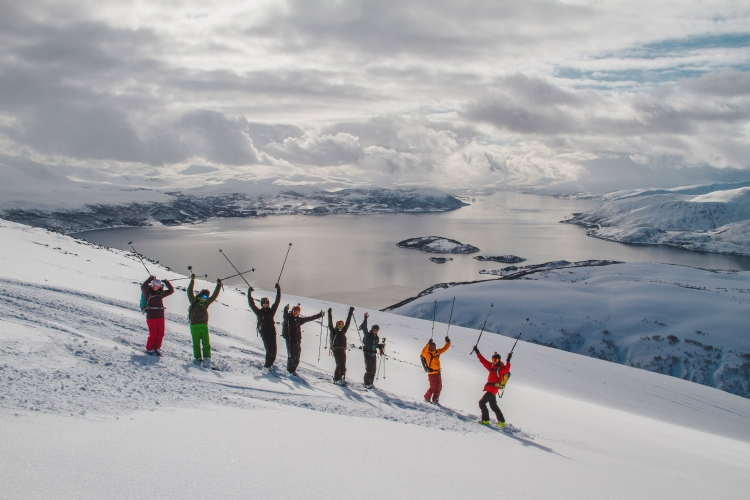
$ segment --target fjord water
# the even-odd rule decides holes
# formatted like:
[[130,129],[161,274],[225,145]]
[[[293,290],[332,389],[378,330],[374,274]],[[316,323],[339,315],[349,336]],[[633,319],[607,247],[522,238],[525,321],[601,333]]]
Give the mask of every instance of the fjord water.
[[[665,247],[620,244],[587,237],[582,227],[558,223],[571,214],[593,208],[598,202],[590,200],[570,200],[509,192],[500,192],[487,196],[477,197],[469,206],[445,213],[368,215],[284,216],[250,219],[226,219],[185,226],[129,228],[89,231],[75,235],[90,242],[127,250],[131,240],[139,252],[177,271],[187,273],[188,264],[200,275],[207,273],[210,280],[231,275],[235,272],[218,251],[223,250],[240,270],[257,269],[246,277],[255,288],[271,291],[280,271],[289,242],[293,243],[281,282],[286,293],[353,305],[381,308],[407,298],[436,283],[486,279],[492,277],[478,274],[481,269],[500,269],[508,264],[476,261],[472,256],[514,254],[528,259],[522,265],[559,260],[573,261],[603,259],[631,262],[659,262],[711,269],[750,270],[750,258],[693,252]],[[436,264],[429,260],[431,254],[396,247],[396,243],[407,238],[431,235],[446,237],[479,247],[481,252],[471,255],[441,255],[454,258],[450,263]],[[234,278],[227,283],[245,286],[241,278]]]

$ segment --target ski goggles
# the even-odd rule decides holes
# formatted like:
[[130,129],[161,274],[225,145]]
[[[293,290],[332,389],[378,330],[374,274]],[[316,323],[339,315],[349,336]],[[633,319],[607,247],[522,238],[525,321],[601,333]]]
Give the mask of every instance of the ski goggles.
[[159,280],[155,280],[151,282],[151,287],[155,289],[160,289],[162,286],[162,282]]
[[203,300],[207,300],[209,297],[209,295],[207,294],[201,294],[199,297]]

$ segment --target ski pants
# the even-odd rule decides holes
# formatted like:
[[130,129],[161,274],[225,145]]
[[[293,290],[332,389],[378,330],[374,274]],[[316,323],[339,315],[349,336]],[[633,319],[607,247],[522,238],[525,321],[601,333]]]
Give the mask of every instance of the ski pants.
[[338,381],[345,377],[346,369],[346,348],[333,348],[332,350],[336,365],[334,373],[334,381]]
[[[202,324],[191,324],[190,328],[193,344],[194,359],[211,358],[211,348],[210,346],[208,324],[204,323]],[[202,345],[202,357],[201,354],[201,343]]]
[[294,374],[298,367],[300,361],[301,351],[301,345],[293,341],[286,340],[288,355],[287,370],[290,374]]
[[429,386],[427,391],[424,396],[425,400],[434,402],[438,402],[439,398],[442,388],[442,377],[440,372],[428,374]]
[[479,406],[481,410],[481,419],[485,421],[489,421],[489,412],[487,408],[487,402],[494,413],[498,422],[505,422],[504,416],[498,406],[497,403],[496,395],[490,392],[486,392],[483,396],[479,401]]
[[365,367],[364,384],[367,385],[372,385],[374,382],[376,372],[377,362],[377,356],[374,354],[369,354],[365,353],[364,356]]
[[275,361],[277,354],[277,336],[275,331],[268,333],[260,332],[266,353],[264,367],[268,368],[272,367]]
[[147,319],[147,324],[149,332],[149,336],[146,345],[146,350],[160,349],[165,332],[165,318],[154,318],[150,319]]

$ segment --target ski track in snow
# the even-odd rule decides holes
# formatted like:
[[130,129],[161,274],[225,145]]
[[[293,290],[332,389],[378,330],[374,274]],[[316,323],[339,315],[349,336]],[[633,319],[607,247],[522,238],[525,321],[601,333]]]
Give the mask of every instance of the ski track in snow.
[[[0,321],[24,326],[22,339],[12,337],[1,345],[0,383],[2,387],[0,406],[3,412],[33,411],[74,416],[92,414],[120,415],[148,409],[218,404],[244,408],[256,407],[259,400],[344,415],[375,418],[460,432],[488,432],[475,424],[478,416],[464,414],[447,408],[405,399],[379,389],[368,391],[358,382],[342,387],[331,384],[330,374],[303,364],[298,371],[302,378],[291,377],[282,369],[269,374],[262,373],[264,353],[239,336],[211,326],[211,343],[220,372],[205,370],[192,363],[190,337],[175,332],[174,323],[186,323],[185,315],[166,312],[168,349],[162,359],[144,353],[145,321],[136,304],[78,291],[8,279],[0,278],[6,297],[3,317]],[[502,431],[516,439],[527,440],[535,437],[515,426]]]

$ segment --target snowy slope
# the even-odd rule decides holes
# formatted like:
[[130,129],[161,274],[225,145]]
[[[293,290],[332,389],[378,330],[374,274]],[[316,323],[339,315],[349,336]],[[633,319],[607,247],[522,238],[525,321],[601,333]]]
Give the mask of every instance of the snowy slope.
[[696,186],[671,190],[651,190],[611,194],[602,205],[591,211],[578,214],[563,222],[578,224],[589,228],[588,235],[623,243],[662,244],[700,251],[750,255],[750,189],[745,182],[735,185]]
[[750,338],[747,334],[750,321],[750,272],[716,272],[680,266],[649,263],[620,263],[603,266],[548,269],[514,280],[494,280],[436,290],[392,311],[415,318],[432,318],[433,302],[437,300],[437,320],[447,322],[453,296],[457,297],[452,321],[458,325],[480,328],[491,303],[495,305],[487,323],[486,331],[516,337],[526,316],[531,318],[522,338],[531,342],[670,375],[721,389],[745,397],[750,397]]
[[[228,286],[211,310],[212,345],[221,373],[199,369],[190,362],[189,336],[185,318],[187,301],[183,292],[167,299],[167,332],[162,359],[144,356],[145,322],[138,309],[139,283],[145,274],[139,262],[122,251],[104,249],[63,236],[2,221],[0,225],[0,280],[6,296],[0,322],[0,495],[10,498],[332,498],[423,498],[426,484],[434,484],[430,498],[476,498],[496,488],[509,498],[645,498],[742,497],[750,483],[750,401],[722,391],[645,371],[523,342],[515,350],[512,381],[500,404],[513,429],[505,433],[476,425],[477,403],[487,373],[469,353],[478,332],[460,327],[450,328],[454,346],[443,356],[444,388],[441,408],[420,402],[427,380],[417,356],[431,331],[431,322],[370,310],[387,340],[390,355],[373,392],[360,386],[363,369],[360,350],[349,351],[348,389],[329,384],[334,362],[324,352],[318,363],[319,324],[305,325],[300,381],[283,373],[285,348],[281,345],[276,376],[261,374],[262,348],[242,291]],[[485,335],[481,347],[485,353],[509,350],[512,340],[498,335]],[[285,295],[284,302],[300,302],[304,315],[329,307],[328,303]],[[347,306],[332,304],[337,318],[343,316]],[[159,277],[179,276],[154,266]],[[442,338],[445,325],[437,325],[435,337]],[[352,330],[349,342],[359,344]]]

